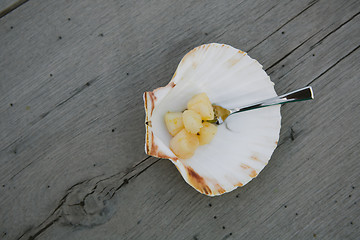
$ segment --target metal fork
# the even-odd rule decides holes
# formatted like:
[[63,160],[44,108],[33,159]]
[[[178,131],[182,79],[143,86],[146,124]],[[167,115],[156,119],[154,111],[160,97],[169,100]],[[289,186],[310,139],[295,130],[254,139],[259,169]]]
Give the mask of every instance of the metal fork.
[[208,122],[214,123],[220,125],[230,116],[234,114],[246,111],[252,110],[269,106],[291,102],[301,101],[314,99],[313,91],[311,85],[303,88],[293,91],[283,95],[268,99],[252,104],[240,107],[239,108],[227,109],[217,105],[213,105],[214,113],[215,116],[213,120],[208,120]]

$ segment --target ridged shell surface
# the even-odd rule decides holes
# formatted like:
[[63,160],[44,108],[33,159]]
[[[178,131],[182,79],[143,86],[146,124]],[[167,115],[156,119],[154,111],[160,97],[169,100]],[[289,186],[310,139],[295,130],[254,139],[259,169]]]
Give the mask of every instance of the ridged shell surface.
[[219,195],[233,190],[246,184],[260,173],[269,161],[278,141],[281,123],[280,106],[273,106],[245,112],[230,116],[223,125],[218,126],[218,132],[210,144],[201,146],[196,151],[193,157],[185,160],[177,158],[169,148],[171,136],[168,132],[164,120],[164,115],[168,112],[180,112],[186,109],[186,105],[190,98],[199,93],[205,92],[212,103],[228,108],[239,107],[269,98],[277,96],[273,83],[260,64],[245,53],[228,45],[213,43],[199,46],[191,51],[183,57],[172,79],[167,86],[156,89],[151,92],[144,92],[144,98],[146,117],[146,137],[145,150],[147,154],[156,157],[170,159],[177,168],[186,182],[198,191],[209,196]]

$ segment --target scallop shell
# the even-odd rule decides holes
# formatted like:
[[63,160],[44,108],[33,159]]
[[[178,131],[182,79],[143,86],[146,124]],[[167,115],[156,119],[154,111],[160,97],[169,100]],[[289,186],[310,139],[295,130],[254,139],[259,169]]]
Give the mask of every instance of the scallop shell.
[[169,159],[177,168],[186,182],[201,193],[210,196],[220,195],[233,190],[246,184],[258,175],[267,164],[273,152],[277,145],[281,124],[280,105],[245,112],[233,115],[226,120],[226,124],[220,125],[216,135],[210,144],[199,147],[192,158],[184,160],[177,158],[169,148],[169,142],[171,137],[166,128],[164,120],[165,113],[169,111],[174,112],[184,110],[189,99],[196,94],[205,92],[212,103],[228,108],[238,107],[276,96],[274,84],[258,62],[250,57],[244,52],[224,44],[211,43],[197,47],[185,55],[178,66],[172,79],[167,86],[158,88],[151,92],[144,92],[144,100],[146,115],[146,137],[145,150],[148,155]]

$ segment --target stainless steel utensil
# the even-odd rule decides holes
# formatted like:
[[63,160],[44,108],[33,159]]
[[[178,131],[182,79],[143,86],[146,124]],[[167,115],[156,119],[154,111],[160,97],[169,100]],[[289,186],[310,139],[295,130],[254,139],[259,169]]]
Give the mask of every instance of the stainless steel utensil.
[[313,91],[311,85],[288,93],[283,95],[268,99],[252,104],[232,109],[227,109],[217,105],[213,105],[214,113],[215,116],[213,120],[207,121],[213,123],[220,125],[230,116],[234,114],[246,111],[252,110],[269,106],[291,102],[301,101],[314,99]]

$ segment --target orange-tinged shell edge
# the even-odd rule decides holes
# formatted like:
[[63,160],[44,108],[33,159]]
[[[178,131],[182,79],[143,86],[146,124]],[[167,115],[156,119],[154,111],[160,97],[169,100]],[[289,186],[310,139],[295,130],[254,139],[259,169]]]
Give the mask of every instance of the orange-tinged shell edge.
[[[169,159],[176,161],[178,160],[178,158],[165,153],[160,150],[158,144],[155,140],[154,134],[152,130],[152,124],[151,119],[150,121],[156,103],[159,99],[158,93],[162,91],[168,91],[177,85],[174,82],[170,81],[169,84],[164,87],[160,87],[151,92],[145,92],[143,95],[144,104],[145,110],[146,115],[145,120],[146,133],[145,138],[145,151],[148,155],[160,158]],[[176,74],[175,72],[174,77]]]

